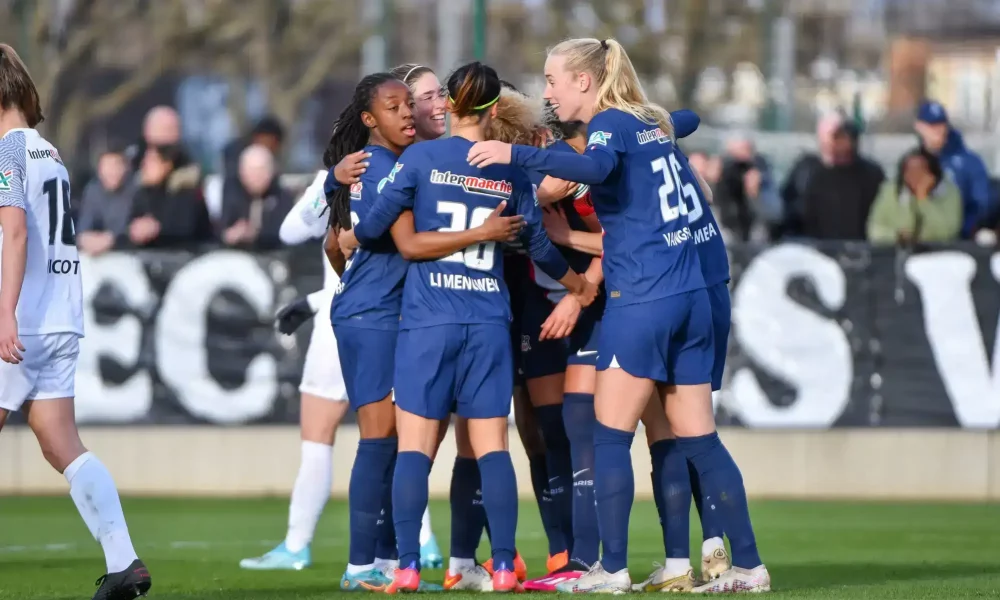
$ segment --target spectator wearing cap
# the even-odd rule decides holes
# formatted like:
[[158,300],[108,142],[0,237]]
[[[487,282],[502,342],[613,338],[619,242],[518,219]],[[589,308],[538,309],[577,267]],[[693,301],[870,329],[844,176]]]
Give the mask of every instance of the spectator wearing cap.
[[803,210],[802,236],[818,240],[865,240],[867,223],[870,210],[885,178],[884,173],[879,165],[861,156],[858,149],[860,131],[853,123],[843,122],[832,134],[830,149],[830,166],[825,165],[815,171],[803,189],[801,202]]
[[944,171],[957,186],[961,194],[963,207],[963,216],[961,234],[962,239],[971,239],[992,211],[991,187],[988,173],[984,163],[980,156],[966,147],[962,135],[950,124],[946,110],[940,103],[933,101],[925,101],[919,107],[914,128],[920,138],[922,147],[939,158]]
[[283,125],[274,117],[269,115],[260,119],[253,127],[247,135],[234,140],[227,145],[223,151],[223,170],[227,178],[234,179],[238,178],[240,158],[243,151],[251,145],[261,145],[268,149],[274,157],[281,157],[285,135]]

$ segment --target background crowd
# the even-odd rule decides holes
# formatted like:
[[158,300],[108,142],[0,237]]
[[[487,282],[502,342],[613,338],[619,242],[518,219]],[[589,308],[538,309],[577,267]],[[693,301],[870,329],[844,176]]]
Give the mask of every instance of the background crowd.
[[[946,109],[935,101],[922,102],[913,123],[914,145],[893,165],[880,165],[861,152],[862,130],[842,112],[831,112],[817,119],[815,151],[803,153],[784,174],[777,173],[766,156],[756,150],[753,133],[730,133],[718,154],[699,146],[697,134],[687,148],[692,164],[714,188],[714,211],[730,242],[767,242],[790,239],[866,241],[879,245],[929,244],[971,240],[985,246],[996,245],[1000,227],[1000,184],[988,171],[982,158],[964,145],[962,133],[949,122]],[[280,246],[277,230],[302,187],[282,184],[280,168],[286,133],[275,117],[263,117],[245,135],[231,141],[223,150],[221,176],[208,179],[185,149],[178,112],[167,106],[156,106],[145,115],[141,139],[129,146],[113,147],[98,155],[93,176],[76,199],[78,240],[83,251],[94,256],[113,248],[170,247],[209,243],[266,250]]]

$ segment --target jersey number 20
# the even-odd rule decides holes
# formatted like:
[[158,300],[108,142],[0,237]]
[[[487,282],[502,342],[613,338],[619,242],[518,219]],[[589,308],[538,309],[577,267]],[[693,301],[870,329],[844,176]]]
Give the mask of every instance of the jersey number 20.
[[[652,172],[661,172],[665,183],[658,188],[661,213],[664,223],[670,223],[681,215],[686,215],[690,224],[699,220],[704,212],[696,188],[690,183],[682,183],[680,176],[681,166],[676,156],[670,153],[668,162],[668,157],[660,157],[651,162]],[[680,188],[682,197],[675,208],[670,206],[670,197]],[[693,208],[689,209],[686,200],[692,202]]]
[[68,181],[54,178],[44,181],[43,186],[43,192],[47,195],[49,212],[49,236],[48,245],[53,247],[56,243],[57,230],[59,233],[59,241],[65,246],[76,246],[75,229],[72,218],[70,200],[70,186]]
[[[446,214],[450,216],[450,225],[439,230],[443,232],[455,232],[478,227],[492,214],[493,209],[482,207],[473,208],[470,219],[468,208],[465,204],[457,202],[439,201],[437,207],[439,214]],[[440,259],[447,262],[460,262],[472,269],[487,271],[491,270],[494,266],[496,242],[487,242],[470,246],[461,251]]]

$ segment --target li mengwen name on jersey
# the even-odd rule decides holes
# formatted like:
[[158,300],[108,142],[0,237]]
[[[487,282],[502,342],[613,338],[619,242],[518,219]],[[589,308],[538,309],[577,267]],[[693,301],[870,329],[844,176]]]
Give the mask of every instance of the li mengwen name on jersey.
[[430,178],[431,183],[461,187],[467,192],[495,197],[503,199],[510,199],[513,189],[511,182],[492,180],[479,177],[454,174],[450,171],[442,172],[435,169],[431,171]]

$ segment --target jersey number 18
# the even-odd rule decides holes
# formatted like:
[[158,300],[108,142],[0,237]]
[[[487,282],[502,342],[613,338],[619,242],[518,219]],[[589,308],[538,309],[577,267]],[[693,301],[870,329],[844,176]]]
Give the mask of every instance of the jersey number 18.
[[76,246],[75,229],[71,214],[70,193],[70,186],[68,181],[56,178],[44,181],[43,186],[43,192],[47,195],[49,214],[49,237],[48,242],[49,246],[55,246],[57,239],[57,230],[60,234],[59,239],[62,245]]
[[[658,188],[661,213],[664,223],[670,223],[682,215],[687,215],[689,224],[699,220],[704,212],[695,186],[690,183],[682,183],[680,173],[682,167],[675,155],[670,154],[668,163],[668,157],[661,157],[650,162],[653,172],[661,172],[665,183]],[[683,198],[679,200],[676,207],[670,206],[670,197],[679,189]],[[693,207],[689,209],[685,199],[690,201]]]

